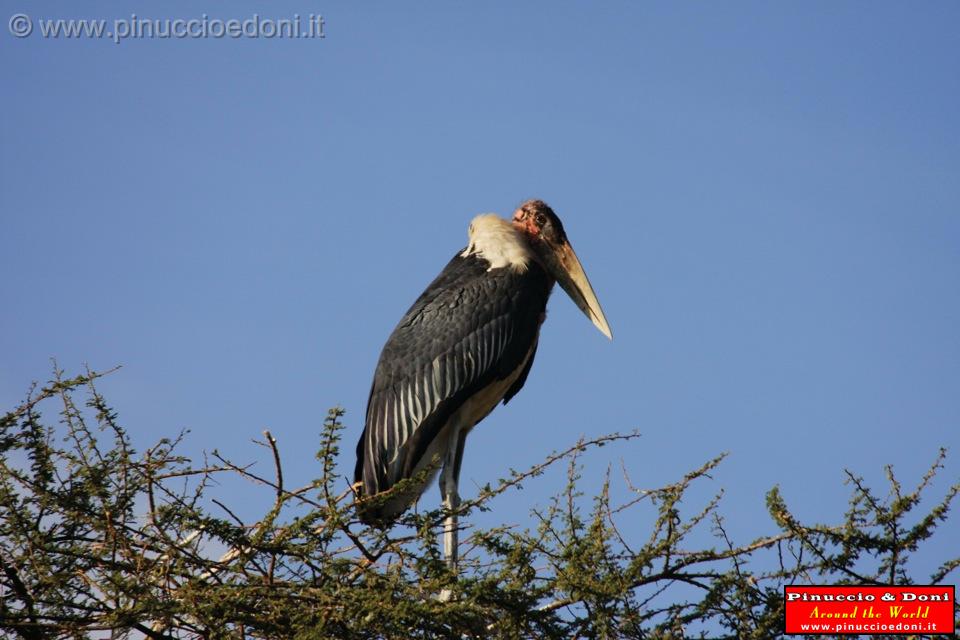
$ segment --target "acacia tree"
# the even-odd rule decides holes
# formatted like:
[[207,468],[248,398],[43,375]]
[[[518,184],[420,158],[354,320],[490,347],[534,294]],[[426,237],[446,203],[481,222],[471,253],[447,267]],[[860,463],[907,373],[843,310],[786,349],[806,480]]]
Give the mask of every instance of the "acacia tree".
[[[689,513],[680,501],[722,461],[721,455],[658,490],[633,489],[625,504],[611,501],[609,474],[598,496],[585,496],[579,488],[582,451],[636,438],[637,434],[614,434],[577,442],[538,464],[487,486],[458,508],[461,514],[490,508],[499,496],[556,464],[566,464],[567,482],[550,502],[532,510],[532,525],[472,530],[464,544],[459,575],[452,575],[441,557],[436,534],[446,513],[441,510],[410,512],[386,530],[360,524],[354,495],[337,471],[343,410],[331,409],[320,433],[319,477],[301,488],[286,486],[278,443],[268,431],[261,442],[273,471],[265,476],[214,453],[197,463],[177,453],[184,435],[163,439],[140,453],[96,386],[97,372],[66,379],[58,370],[54,378],[0,420],[0,628],[19,638],[147,637],[152,638],[673,638],[725,634],[742,638],[772,638],[783,631],[783,585],[791,583],[884,584],[943,581],[960,563],[960,558],[947,559],[932,576],[910,575],[909,559],[945,520],[960,483],[922,514],[917,507],[945,460],[943,449],[913,491],[906,491],[888,466],[889,487],[882,496],[849,471],[850,508],[838,524],[804,524],[794,516],[775,487],[766,496],[773,532],[741,544],[730,539],[719,511],[719,495]],[[227,475],[251,482],[265,490],[264,513],[256,522],[246,522],[216,496],[210,481]],[[654,508],[645,539],[626,540],[617,522],[643,504]],[[715,543],[705,548],[694,544],[700,530],[709,530]],[[42,413],[54,406],[60,413],[52,423]],[[445,589],[455,594],[449,601],[436,597]]]

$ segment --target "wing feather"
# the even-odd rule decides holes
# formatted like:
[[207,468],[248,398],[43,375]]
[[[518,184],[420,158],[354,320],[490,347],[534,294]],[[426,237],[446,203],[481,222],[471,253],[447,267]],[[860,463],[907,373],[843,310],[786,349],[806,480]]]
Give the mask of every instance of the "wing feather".
[[477,255],[462,256],[459,252],[401,320],[383,348],[371,389],[364,432],[357,447],[358,459],[355,478],[363,483],[363,493],[369,496],[387,489],[411,473],[428,446],[453,412],[478,390],[498,379],[505,379],[522,363],[538,334],[539,324],[553,282],[535,262],[522,273],[509,268],[489,269],[489,263]]

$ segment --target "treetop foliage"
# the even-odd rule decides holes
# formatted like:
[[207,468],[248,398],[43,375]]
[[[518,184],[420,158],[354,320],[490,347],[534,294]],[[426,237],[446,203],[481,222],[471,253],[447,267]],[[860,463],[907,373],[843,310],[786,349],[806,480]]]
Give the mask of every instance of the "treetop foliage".
[[[57,370],[53,380],[0,419],[0,629],[22,639],[118,637],[181,638],[674,638],[724,635],[759,639],[780,636],[783,628],[783,585],[794,583],[855,584],[941,583],[957,569],[960,557],[945,560],[932,576],[911,575],[910,559],[946,520],[960,483],[953,484],[943,497],[921,510],[947,452],[941,450],[927,473],[909,491],[887,466],[888,487],[879,492],[849,470],[850,506],[838,524],[804,524],[792,513],[776,486],[766,496],[772,531],[747,542],[732,541],[720,512],[720,494],[690,512],[683,501],[723,461],[720,455],[658,490],[632,488],[626,503],[611,500],[609,471],[598,495],[586,496],[580,489],[583,451],[637,438],[636,432],[583,439],[538,464],[486,486],[459,507],[461,514],[490,509],[500,495],[559,464],[566,465],[566,482],[548,503],[532,509],[529,527],[471,528],[462,544],[460,575],[452,575],[443,560],[438,541],[444,510],[412,511],[387,530],[360,524],[356,497],[337,473],[344,410],[332,408],[320,430],[318,477],[303,487],[289,487],[285,481],[279,444],[268,431],[261,442],[272,472],[264,476],[215,452],[198,462],[179,454],[184,434],[162,439],[140,452],[95,385],[102,374],[90,372],[69,379]],[[265,491],[263,516],[246,523],[215,494],[215,481],[225,475],[246,480]],[[629,539],[621,533],[623,519],[642,505],[653,508],[642,539]],[[710,532],[714,545],[696,545],[702,531]],[[437,597],[445,589],[454,593],[449,601]],[[43,414],[58,411],[52,422]]]

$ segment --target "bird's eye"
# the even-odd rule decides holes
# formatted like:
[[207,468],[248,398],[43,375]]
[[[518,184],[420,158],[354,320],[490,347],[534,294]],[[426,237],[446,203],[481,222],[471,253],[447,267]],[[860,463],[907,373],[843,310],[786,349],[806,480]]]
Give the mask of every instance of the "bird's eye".
[[541,227],[546,223],[546,219],[544,215],[542,214],[537,214],[536,219],[536,224]]

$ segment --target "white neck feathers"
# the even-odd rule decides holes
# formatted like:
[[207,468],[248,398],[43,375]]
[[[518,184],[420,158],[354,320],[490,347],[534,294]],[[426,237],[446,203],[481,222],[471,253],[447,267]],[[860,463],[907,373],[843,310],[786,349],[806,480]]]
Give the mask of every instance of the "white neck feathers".
[[534,257],[525,240],[509,221],[505,220],[494,214],[480,214],[473,219],[469,228],[469,244],[461,254],[462,258],[475,254],[489,262],[490,266],[487,271],[498,268],[510,267],[520,272],[526,271],[529,261]]

